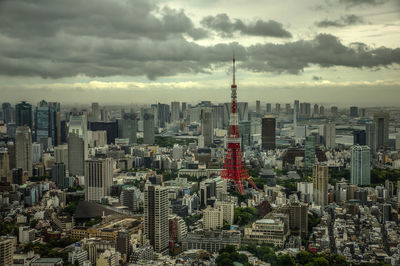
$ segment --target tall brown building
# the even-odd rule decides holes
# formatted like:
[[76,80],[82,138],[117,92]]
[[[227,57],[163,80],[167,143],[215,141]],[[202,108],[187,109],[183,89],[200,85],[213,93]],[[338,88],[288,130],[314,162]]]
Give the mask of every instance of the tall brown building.
[[328,168],[327,164],[321,163],[317,163],[313,165],[313,192],[314,202],[315,204],[323,207],[328,205]]
[[16,141],[15,145],[16,155],[16,167],[18,168],[22,168],[25,173],[26,171],[26,173],[29,178],[32,174],[32,140],[31,131],[29,127],[25,126],[21,126],[16,128]]
[[275,141],[276,143],[275,136],[276,124],[276,120],[274,117],[270,116],[266,116],[262,118],[262,150],[268,150],[275,149],[276,146]]
[[309,236],[308,235],[308,204],[306,203],[296,202],[291,204],[288,208],[289,208],[289,224],[290,228],[292,231],[297,233],[303,237]]

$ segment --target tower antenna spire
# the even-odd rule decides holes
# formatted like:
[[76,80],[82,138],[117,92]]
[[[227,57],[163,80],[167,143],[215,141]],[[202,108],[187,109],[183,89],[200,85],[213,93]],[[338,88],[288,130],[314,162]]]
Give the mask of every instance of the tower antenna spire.
[[233,49],[233,85],[237,85],[235,83],[235,52]]

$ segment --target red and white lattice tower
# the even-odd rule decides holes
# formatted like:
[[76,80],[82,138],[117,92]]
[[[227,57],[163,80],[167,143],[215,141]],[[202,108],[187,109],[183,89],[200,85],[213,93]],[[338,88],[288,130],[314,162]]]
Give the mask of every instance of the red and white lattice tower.
[[257,188],[253,181],[250,177],[243,163],[241,149],[241,140],[239,130],[239,119],[237,107],[237,87],[235,83],[235,57],[233,57],[233,83],[231,86],[231,97],[230,120],[230,124],[228,133],[226,157],[225,158],[224,167],[221,173],[221,177],[227,179],[232,180],[235,184],[238,192],[243,194],[243,180],[246,180],[248,182],[257,190]]

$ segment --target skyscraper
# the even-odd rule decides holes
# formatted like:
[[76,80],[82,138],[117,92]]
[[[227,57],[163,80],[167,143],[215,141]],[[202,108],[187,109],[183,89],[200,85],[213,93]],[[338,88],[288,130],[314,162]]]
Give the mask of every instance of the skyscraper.
[[336,127],[334,123],[329,122],[329,123],[324,125],[324,133],[325,147],[329,149],[334,149],[336,145]]
[[324,207],[324,206],[328,205],[328,167],[326,164],[320,163],[316,163],[313,167],[313,191],[314,203],[317,205]]
[[244,150],[244,147],[250,146],[251,144],[251,122],[249,121],[243,121],[239,123],[239,130],[241,138],[242,150]]
[[375,152],[377,150],[376,139],[376,129],[375,131],[376,126],[375,123],[367,123],[366,126],[366,145],[370,147],[371,151]]
[[110,158],[104,158],[106,159],[88,160],[85,163],[85,200],[90,201],[99,201],[106,196],[110,196],[110,193],[113,180],[113,160]]
[[91,110],[92,108],[91,117],[91,121],[99,121],[100,119],[100,110],[99,103],[94,102],[93,104],[92,102]]
[[66,178],[66,168],[65,164],[61,162],[62,163],[54,163],[52,166],[52,179],[56,184],[59,189],[64,189],[69,187],[68,182]]
[[155,141],[154,138],[154,118],[153,109],[145,109],[143,119],[144,119],[143,123],[143,127],[144,131],[143,134],[144,135],[143,139],[143,143],[153,145]]
[[300,108],[299,110],[300,106],[299,100],[295,100],[294,103],[294,112],[295,110],[296,114],[299,114]]
[[138,127],[137,116],[135,113],[125,113],[122,118],[122,119],[118,120],[118,132],[119,138],[129,139],[129,143],[132,144],[137,142],[137,135],[136,137]]
[[214,137],[213,130],[213,117],[212,110],[208,109],[202,109],[201,112],[201,131],[202,135],[204,138],[204,145],[205,147],[209,147],[212,145],[213,141],[213,135]]
[[271,103],[267,103],[266,106],[266,113],[270,114],[271,112],[272,114],[272,110]]
[[23,169],[24,172],[27,172],[28,176],[32,176],[32,140],[31,131],[29,127],[27,126],[19,126],[16,130],[16,145],[15,143],[16,151],[16,167],[19,168]]
[[374,113],[375,133],[376,143],[376,149],[384,148],[388,146],[389,144],[389,113],[383,112],[377,112],[379,113]]
[[370,165],[370,156],[371,152],[369,147],[367,146],[362,146],[356,145],[351,147],[351,184],[360,185],[369,185],[370,183],[370,172],[371,174]]
[[275,141],[275,137],[276,121],[275,117],[270,116],[266,116],[262,118],[262,150],[266,151],[268,150],[275,149],[276,146]]
[[256,113],[260,114],[261,112],[261,104],[259,100],[257,100],[256,103]]
[[354,106],[352,106],[350,107],[349,116],[352,118],[357,117],[359,116],[358,107]]
[[158,117],[159,127],[164,128],[166,127],[166,123],[169,123],[170,121],[170,109],[168,104],[164,104],[158,103],[158,107],[157,105],[158,111]]
[[355,145],[359,144],[357,145],[365,146],[367,144],[366,141],[366,131],[364,130],[353,130],[353,144]]
[[12,107],[10,103],[3,103],[2,105],[3,115],[3,119],[4,123],[8,124],[12,122],[13,120],[13,111]]
[[239,118],[239,122],[242,121],[248,121],[248,103],[246,102],[239,102],[237,103],[237,107]]
[[278,114],[282,111],[281,110],[280,103],[276,103],[275,109],[275,113]]
[[180,102],[171,102],[171,122],[174,123],[178,123],[180,120]]
[[14,248],[13,239],[6,236],[0,236],[0,265],[10,266],[13,265],[13,258]]
[[69,129],[68,138],[68,164],[69,173],[73,175],[77,175],[82,176],[84,175],[84,162],[88,157],[87,134],[87,124],[85,115],[75,115],[70,117]]
[[319,115],[319,108],[318,104],[314,104],[313,113],[313,117],[318,117]]
[[24,101],[16,105],[16,126],[27,126],[32,129],[32,105]]
[[313,136],[307,136],[306,140],[305,141],[305,154],[304,165],[306,169],[311,170],[315,162],[315,137]]
[[168,225],[168,190],[164,187],[151,185],[147,183],[145,188],[144,195],[144,233],[156,252],[165,254],[168,250],[168,240],[169,236]]

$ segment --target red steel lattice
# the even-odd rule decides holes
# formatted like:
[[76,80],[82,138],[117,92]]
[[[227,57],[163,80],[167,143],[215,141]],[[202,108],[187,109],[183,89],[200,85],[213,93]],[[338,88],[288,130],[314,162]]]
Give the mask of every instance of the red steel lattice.
[[243,188],[243,180],[245,180],[251,184],[257,191],[257,187],[249,175],[244,165],[240,145],[240,136],[238,123],[237,100],[237,87],[235,83],[235,57],[233,57],[233,83],[231,86],[231,99],[230,120],[230,124],[228,133],[227,150],[224,165],[223,171],[221,173],[221,178],[228,179],[234,182],[236,187],[237,191],[242,194],[244,193]]

